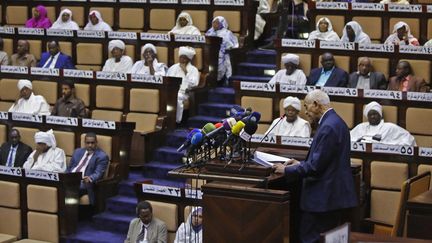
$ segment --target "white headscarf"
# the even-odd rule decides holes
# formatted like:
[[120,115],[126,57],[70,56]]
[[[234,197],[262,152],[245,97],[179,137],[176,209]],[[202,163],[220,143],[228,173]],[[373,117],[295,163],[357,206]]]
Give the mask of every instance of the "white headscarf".
[[289,106],[291,106],[295,108],[296,110],[301,111],[301,103],[299,99],[295,97],[289,96],[284,100],[283,105],[283,107],[286,108]]
[[56,140],[52,129],[48,130],[50,131],[45,132],[41,132],[41,131],[36,133],[35,136],[35,143],[43,143],[50,147],[55,148],[56,146]]
[[[308,40],[313,40],[318,39],[324,41],[340,41],[340,39],[336,32],[333,31],[332,24],[329,18],[325,17],[323,17],[319,19],[316,24],[316,30],[311,32],[309,36]],[[320,32],[319,27],[320,22],[324,20],[328,23],[328,27],[327,32]]]
[[[84,28],[84,30],[103,31],[112,31],[112,29],[107,23],[103,21],[102,17],[99,11],[95,10],[94,10],[89,13],[89,20],[87,24]],[[90,19],[90,16],[93,15],[99,20],[97,24],[95,25],[93,25]]]
[[[78,24],[72,20],[72,11],[68,9],[65,9],[61,11],[57,19],[53,24],[51,28],[52,29],[65,29],[74,30],[78,30],[79,28]],[[62,17],[64,13],[70,14],[68,15],[70,16],[68,20],[69,21],[63,22]]]
[[370,44],[371,42],[370,37],[364,32],[363,32],[362,28],[358,22],[354,21],[349,21],[345,26],[343,30],[343,34],[341,40],[343,42],[349,42],[348,34],[347,33],[346,29],[348,25],[353,29],[355,34],[355,38],[354,42],[356,42],[364,44]]
[[414,45],[419,45],[418,41],[411,33],[410,28],[408,24],[402,21],[398,21],[394,26],[392,34],[388,36],[388,37],[385,42],[385,44],[397,44],[395,45],[403,44],[401,45],[405,44],[403,40],[400,40],[398,36],[397,31],[400,28],[405,27],[406,30],[408,35],[409,44]]
[[188,57],[190,61],[191,60],[192,60],[196,53],[194,49],[194,48],[187,46],[181,46],[179,49],[179,56],[182,56],[183,55]]
[[300,60],[298,55],[292,54],[288,53],[290,54],[287,54],[283,56],[282,57],[282,61],[284,64],[288,63],[292,63],[296,65],[299,65]]
[[141,51],[141,55],[143,55],[146,49],[150,48],[154,53],[155,54],[157,54],[157,50],[155,46],[153,44],[149,43],[145,44],[143,47],[142,45]]
[[381,117],[382,115],[382,106],[378,103],[374,101],[371,102],[365,106],[363,114],[367,119],[368,112],[372,110],[377,111],[380,115]]
[[126,49],[125,48],[125,43],[123,41],[119,40],[111,40],[109,43],[108,47],[109,51],[109,52],[113,52],[111,51],[116,47],[122,50]]
[[26,87],[30,89],[32,89],[32,84],[30,80],[22,79],[18,81],[17,86],[20,92],[24,87]]
[[[174,27],[169,33],[176,34],[196,35],[201,35],[201,34],[198,28],[194,26],[193,27],[193,22],[192,18],[189,13],[185,12],[181,12],[178,16],[176,21],[176,25]],[[183,27],[182,28],[179,22],[179,21],[180,18],[184,18],[187,20],[187,24]]]

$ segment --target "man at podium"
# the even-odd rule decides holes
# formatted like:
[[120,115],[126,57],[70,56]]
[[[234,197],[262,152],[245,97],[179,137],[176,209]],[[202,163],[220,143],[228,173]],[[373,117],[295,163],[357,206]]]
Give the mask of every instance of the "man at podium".
[[307,94],[304,103],[307,115],[311,124],[316,124],[317,130],[314,136],[308,155],[304,161],[289,160],[284,164],[275,164],[274,167],[276,173],[284,174],[286,178],[296,178],[303,179],[300,206],[302,210],[302,214],[299,233],[301,242],[307,243],[318,242],[320,234],[334,228],[342,223],[342,214],[345,209],[357,206],[357,198],[351,171],[350,166],[350,135],[348,127],[345,123],[330,106],[330,100],[327,94],[320,90],[315,90]]

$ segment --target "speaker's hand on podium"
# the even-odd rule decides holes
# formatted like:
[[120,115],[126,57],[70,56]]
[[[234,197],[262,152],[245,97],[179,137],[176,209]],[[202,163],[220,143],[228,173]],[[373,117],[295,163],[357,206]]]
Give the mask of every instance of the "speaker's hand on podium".
[[278,174],[285,174],[285,167],[289,166],[293,166],[299,164],[300,162],[294,159],[290,159],[284,163],[278,163],[274,164],[272,168],[273,168],[274,172]]

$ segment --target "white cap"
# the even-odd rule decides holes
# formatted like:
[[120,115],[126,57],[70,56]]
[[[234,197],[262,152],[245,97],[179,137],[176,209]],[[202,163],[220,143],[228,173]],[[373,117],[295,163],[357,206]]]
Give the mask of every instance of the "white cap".
[[50,147],[56,147],[56,141],[55,137],[53,133],[53,131],[52,129],[46,132],[41,132],[41,131],[36,133],[35,136],[35,142],[38,143],[43,143]]
[[187,46],[181,46],[179,49],[179,56],[182,56],[183,55],[188,57],[190,61],[194,57],[196,53],[194,49],[194,48]]
[[110,52],[116,47],[122,50],[126,49],[125,48],[125,43],[123,41],[119,40],[111,40],[109,43],[108,48]]
[[157,54],[157,50],[156,48],[153,44],[149,43],[145,44],[143,47],[142,45],[141,51],[141,55],[143,55],[146,49],[150,48],[155,54]]
[[363,114],[366,118],[370,110],[372,110],[377,111],[380,115],[381,117],[382,115],[382,106],[378,103],[374,101],[371,102],[365,106]]
[[286,108],[289,106],[291,106],[295,108],[296,110],[301,111],[301,103],[299,99],[295,97],[289,96],[284,100],[283,105],[283,107]]
[[299,65],[300,60],[298,55],[292,54],[287,54],[283,56],[282,57],[282,62],[285,64],[290,62],[291,63],[296,64],[294,65]]
[[26,87],[30,89],[32,89],[32,84],[30,80],[22,79],[18,81],[17,86],[20,92],[24,87]]

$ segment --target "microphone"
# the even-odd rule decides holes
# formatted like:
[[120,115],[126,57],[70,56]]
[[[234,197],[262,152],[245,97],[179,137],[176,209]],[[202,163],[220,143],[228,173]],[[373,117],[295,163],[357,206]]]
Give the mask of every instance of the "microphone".
[[244,112],[245,110],[245,109],[238,105],[233,105],[235,106],[231,107],[230,112],[230,117],[234,117],[237,112]]
[[207,134],[206,133],[206,137],[211,138],[215,137],[220,131],[225,131],[223,130],[230,131],[231,131],[232,127],[236,124],[236,120],[233,118],[231,117],[224,120],[223,119],[222,125],[223,126],[219,127]]
[[245,123],[243,121],[239,121],[232,127],[231,132],[231,133],[223,143],[222,145],[225,146],[235,137],[239,135],[240,131],[245,127]]
[[246,122],[250,120],[256,123],[258,123],[260,121],[261,115],[259,112],[252,112],[250,115],[242,119],[242,121],[246,123]]
[[216,129],[215,125],[211,123],[206,123],[208,124],[205,124],[201,130],[204,135],[205,135],[211,132]]
[[270,128],[263,138],[262,138],[258,144],[255,148],[252,154],[253,156],[259,146],[261,145],[264,140],[279,123],[286,117],[286,114],[284,114],[278,119],[280,120],[276,122],[274,126]]
[[377,141],[381,141],[382,137],[381,134],[377,134],[373,136],[372,139]]
[[245,141],[249,141],[251,139],[252,135],[256,132],[258,127],[257,123],[251,120],[249,120],[246,124],[244,128],[240,133],[240,137]]
[[203,137],[204,137],[202,133],[200,132],[194,134],[191,139],[191,145],[188,149],[186,153],[187,158],[188,157],[199,147],[200,147],[203,141]]
[[189,132],[187,136],[185,141],[184,142],[177,150],[177,152],[179,152],[183,150],[184,148],[189,146],[191,142],[191,140],[194,134],[198,132],[202,132],[199,130],[201,129],[195,128]]

